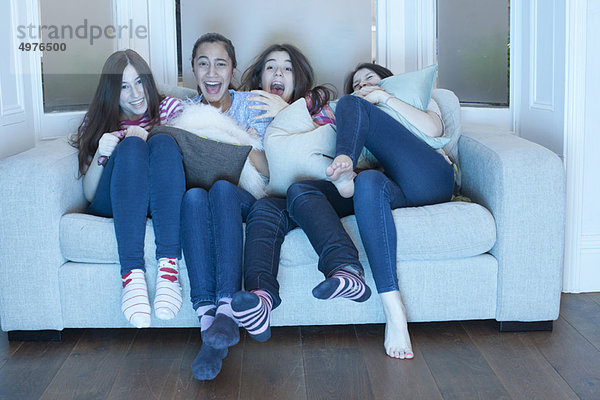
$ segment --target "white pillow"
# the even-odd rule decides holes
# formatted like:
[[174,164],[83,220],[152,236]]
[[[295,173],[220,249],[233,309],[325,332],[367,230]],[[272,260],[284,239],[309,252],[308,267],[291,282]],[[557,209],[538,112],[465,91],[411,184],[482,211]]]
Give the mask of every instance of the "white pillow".
[[277,196],[285,196],[288,188],[292,183],[308,179],[326,179],[325,169],[331,164],[335,152],[336,134],[333,125],[327,125],[316,127],[307,109],[305,99],[301,98],[296,101],[277,114],[267,128],[264,141],[264,147],[269,167],[270,181],[266,191],[270,194]]

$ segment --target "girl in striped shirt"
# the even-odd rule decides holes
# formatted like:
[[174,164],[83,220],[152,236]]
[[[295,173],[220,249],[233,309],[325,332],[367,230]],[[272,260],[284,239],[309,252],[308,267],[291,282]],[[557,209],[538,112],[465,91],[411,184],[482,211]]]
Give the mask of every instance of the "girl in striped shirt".
[[104,64],[99,83],[87,113],[72,142],[79,151],[79,171],[83,178],[84,195],[91,203],[88,210],[91,214],[114,219],[122,281],[121,309],[129,323],[139,328],[150,326],[151,318],[147,287],[145,278],[144,243],[147,216],[152,216],[156,242],[156,254],[158,269],[154,305],[156,318],[173,319],[182,305],[181,289],[178,276],[178,260],[181,256],[179,227],[181,199],[185,190],[185,180],[181,153],[174,139],[167,134],[157,134],[147,140],[148,132],[181,112],[181,105],[178,99],[161,96],[158,92],[149,66],[138,53],[130,49],[113,53]]

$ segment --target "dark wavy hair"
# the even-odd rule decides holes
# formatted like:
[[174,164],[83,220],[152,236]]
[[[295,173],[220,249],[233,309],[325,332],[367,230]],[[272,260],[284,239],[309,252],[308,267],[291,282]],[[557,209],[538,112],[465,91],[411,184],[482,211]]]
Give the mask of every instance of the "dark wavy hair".
[[345,94],[350,94],[354,92],[353,85],[352,86],[354,75],[358,70],[363,69],[368,69],[372,71],[378,75],[382,79],[393,76],[393,73],[388,69],[380,65],[373,63],[361,63],[351,72],[347,76],[344,82],[344,90]]
[[[221,34],[212,32],[214,33],[207,33],[198,38],[193,47],[191,61],[192,71],[194,68],[194,61],[197,54],[197,50],[199,46],[205,43],[222,43],[228,55],[232,62],[232,71],[237,67],[237,62],[234,45],[230,40]],[[236,90],[236,88],[231,81],[228,88],[231,89]],[[201,90],[199,86],[197,87],[198,94],[201,94]]]
[[116,131],[121,127],[121,111],[119,106],[123,72],[127,65],[131,65],[137,72],[142,82],[148,106],[147,115],[153,125],[160,124],[160,103],[163,98],[158,91],[150,68],[144,59],[134,50],[129,49],[122,51],[118,51],[110,55],[104,64],[96,91],[92,99],[87,112],[76,134],[70,141],[71,145],[78,149],[79,172],[80,176],[86,172],[98,147],[99,140],[104,133]]
[[290,44],[273,44],[267,48],[255,58],[252,64],[244,71],[241,81],[240,90],[248,91],[261,88],[263,70],[269,54],[276,51],[282,51],[287,52],[290,57],[294,78],[294,87],[290,101],[291,103],[302,97],[312,97],[313,108],[309,111],[313,114],[319,111],[327,101],[335,96],[335,92],[330,88],[324,85],[313,87],[314,83],[314,73],[313,69],[305,55],[296,47]]

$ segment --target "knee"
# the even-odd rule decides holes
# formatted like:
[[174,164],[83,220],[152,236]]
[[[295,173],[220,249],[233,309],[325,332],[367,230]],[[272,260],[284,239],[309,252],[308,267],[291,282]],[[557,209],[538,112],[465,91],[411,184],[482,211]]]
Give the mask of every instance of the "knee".
[[376,194],[380,192],[384,186],[387,179],[383,173],[377,170],[365,170],[358,174],[355,180],[355,201],[365,199],[368,201],[372,201]]
[[251,207],[248,215],[247,222],[248,224],[258,220],[267,220],[275,223],[279,225],[283,224],[285,221],[285,214],[284,216],[285,205],[284,200],[275,198],[261,198],[254,203]]
[[209,197],[212,202],[218,202],[214,204],[217,204],[225,200],[229,199],[233,196],[236,196],[235,189],[235,185],[228,181],[224,180],[219,180],[214,182],[209,191]]
[[114,159],[114,171],[118,173],[124,173],[128,175],[142,173],[148,168],[149,153],[147,144],[144,140],[138,137],[127,137],[121,141],[113,154]]
[[365,101],[365,100],[359,97],[350,94],[346,94],[340,98],[337,104],[336,109],[337,110],[341,108],[344,109],[348,107],[356,107],[360,105],[361,101]]
[[154,149],[161,151],[175,150],[179,150],[177,143],[173,137],[168,134],[163,133],[159,134],[156,134],[148,139],[148,145],[151,150]]
[[287,200],[294,199],[299,196],[315,192],[322,193],[318,191],[314,185],[312,185],[310,181],[303,181],[301,182],[294,183],[290,185],[287,191]]
[[322,195],[322,193],[315,188],[310,182],[303,182],[305,181],[295,183],[290,186],[287,191],[287,204],[288,210],[292,210],[298,199],[309,194],[318,194]]
[[182,214],[186,213],[194,209],[205,207],[208,207],[208,202],[207,193],[205,189],[199,188],[192,188],[185,192],[182,201],[182,205],[181,210]]
[[124,155],[128,159],[140,157],[148,157],[148,145],[142,138],[134,136],[124,138],[118,145],[119,154]]

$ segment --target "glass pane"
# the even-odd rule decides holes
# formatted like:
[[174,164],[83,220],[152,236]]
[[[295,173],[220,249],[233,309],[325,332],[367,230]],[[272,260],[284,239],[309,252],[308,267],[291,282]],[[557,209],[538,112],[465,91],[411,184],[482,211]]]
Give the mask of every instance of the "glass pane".
[[462,103],[473,103],[482,105],[509,106],[509,0],[438,0],[437,4],[438,74],[438,87],[453,90]]
[[[102,67],[107,57],[117,49],[115,36],[119,33],[114,27],[113,0],[102,0],[93,2],[70,0],[40,0],[40,26],[32,25],[28,32],[28,42],[54,43],[54,47],[63,43],[67,50],[42,51],[42,72],[44,107],[46,113],[87,109],[96,88]],[[120,34],[129,34],[123,29]]]
[[181,48],[179,56],[182,62],[183,86],[192,88],[196,87],[190,64],[192,47],[198,37],[207,32],[218,32],[229,38],[234,44],[238,61],[237,81],[252,59],[268,46],[275,43],[289,43],[295,45],[306,55],[315,71],[315,84],[329,83],[335,86],[341,95],[345,75],[360,62],[369,62],[372,58],[372,0],[306,0],[299,2],[294,1],[266,0],[247,1],[231,0],[212,1],[180,0],[180,26]]

